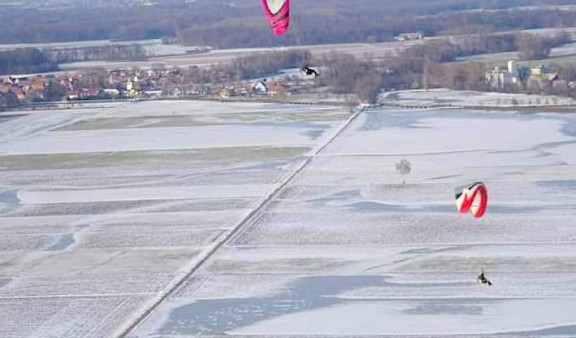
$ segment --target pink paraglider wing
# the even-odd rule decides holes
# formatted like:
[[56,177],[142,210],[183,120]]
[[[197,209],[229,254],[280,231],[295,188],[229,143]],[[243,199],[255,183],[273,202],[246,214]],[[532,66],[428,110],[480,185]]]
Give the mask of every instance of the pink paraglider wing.
[[459,212],[464,213],[471,211],[474,217],[478,218],[482,217],[485,213],[487,208],[488,200],[488,195],[486,187],[483,183],[477,182],[466,188],[460,188],[456,195],[456,201]]
[[289,18],[290,0],[262,0],[262,5],[267,19],[275,35],[281,35],[285,34],[288,30],[289,22]]

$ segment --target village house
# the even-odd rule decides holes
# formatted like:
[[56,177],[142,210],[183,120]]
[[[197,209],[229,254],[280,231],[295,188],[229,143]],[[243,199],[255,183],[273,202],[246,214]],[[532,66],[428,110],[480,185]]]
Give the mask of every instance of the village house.
[[510,60],[507,64],[507,69],[501,69],[498,65],[491,70],[486,72],[486,77],[488,85],[492,88],[499,89],[505,88],[509,85],[514,84],[518,84],[520,81],[519,70],[514,61]]
[[10,92],[12,88],[12,83],[10,82],[2,82],[2,84],[0,84],[0,93],[5,93],[3,94]]
[[290,95],[290,93],[287,87],[281,83],[277,82],[273,82],[268,88],[267,94],[274,96],[280,95],[281,96]]
[[554,81],[559,80],[557,72],[550,72],[547,68],[542,65],[531,67],[530,71],[530,75],[527,81],[527,88],[532,91],[535,92],[539,91],[543,88],[553,85]]
[[251,92],[257,94],[263,94],[267,93],[268,89],[266,82],[266,80],[262,80],[258,81],[251,86]]
[[219,93],[219,97],[222,98],[229,98],[237,95],[236,94],[235,86],[231,85],[232,86],[226,86],[221,89]]
[[41,92],[44,91],[44,90],[47,85],[47,79],[43,76],[40,75],[35,77],[30,81],[30,90],[33,91],[37,91]]

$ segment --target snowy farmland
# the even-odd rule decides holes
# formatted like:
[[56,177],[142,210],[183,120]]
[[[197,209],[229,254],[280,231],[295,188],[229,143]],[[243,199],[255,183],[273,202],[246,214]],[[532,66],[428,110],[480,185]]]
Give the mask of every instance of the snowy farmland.
[[[454,110],[398,111],[387,109],[369,109],[350,117],[345,108],[278,105],[168,101],[121,104],[104,108],[55,111],[0,119],[0,310],[0,337],[114,337],[144,338],[236,335],[327,336],[419,336],[426,335],[576,337],[576,116],[568,114],[535,114]],[[479,180],[486,182],[491,199],[486,217],[479,219],[455,213],[453,188]],[[405,158],[413,167],[404,184],[394,165]],[[475,279],[482,268],[494,284],[491,288],[478,285]]]
[[[526,336],[575,335],[576,255],[574,244],[576,240],[575,209],[576,119],[571,116],[450,111],[410,111],[370,110],[363,113],[300,172],[287,186],[138,327],[129,337],[181,337],[197,335],[354,335],[476,335],[495,334]],[[480,220],[454,213],[453,187],[479,179],[485,180],[490,190],[492,202],[487,216]],[[394,166],[403,158],[409,159],[413,168],[404,186]],[[492,288],[477,286],[475,277],[484,268],[494,284]]]
[[129,322],[132,316],[183,274],[186,267],[222,238],[304,160],[305,155],[325,139],[350,114],[339,108],[258,104],[237,104],[179,101],[163,101],[114,104],[98,108],[87,105],[81,109],[0,115],[0,333],[0,337],[110,337]]

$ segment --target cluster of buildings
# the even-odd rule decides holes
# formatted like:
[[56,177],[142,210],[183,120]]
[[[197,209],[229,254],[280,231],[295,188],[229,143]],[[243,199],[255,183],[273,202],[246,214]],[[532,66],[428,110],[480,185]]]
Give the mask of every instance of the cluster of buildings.
[[31,101],[29,102],[44,100],[45,92],[49,80],[55,77],[36,76],[32,77],[15,77],[9,76],[4,78],[0,82],[0,94],[4,96],[9,96],[14,98],[20,102],[27,101]]
[[[264,96],[287,96],[299,91],[314,82],[288,76],[272,78],[269,82],[265,79],[258,79],[250,81],[231,81],[219,80],[209,83],[179,69],[120,69],[108,71],[102,69],[75,74],[20,76],[8,76],[0,79],[0,95],[8,96],[19,103],[26,103],[47,101],[64,100],[71,101],[80,100],[136,98],[144,98],[166,96],[171,97],[194,96],[205,96],[222,98]],[[220,77],[215,73],[215,78]]]
[[137,94],[128,81],[124,83],[114,82],[105,82],[100,74],[90,73],[82,73],[84,74],[46,75],[22,76],[11,76],[5,77],[0,80],[0,95],[15,97],[19,103],[26,103],[61,100],[77,100],[100,99],[127,97],[133,97]]
[[537,90],[544,88],[553,88],[561,90],[576,89],[576,81],[569,81],[569,79],[561,79],[557,72],[543,65],[539,65],[530,67],[519,65],[514,61],[509,60],[505,69],[497,66],[485,73],[487,81],[490,88],[498,90],[507,89],[518,86],[526,86],[526,89]]
[[289,82],[285,82],[285,83],[278,81],[267,82],[266,80],[259,80],[255,82],[241,82],[234,84],[226,85],[218,91],[217,95],[221,98],[241,97],[264,96],[288,96],[293,94],[295,90],[295,86]]
[[163,89],[170,85],[169,77],[166,72],[148,71],[132,71],[116,70],[108,72],[100,70],[75,74],[20,76],[8,76],[0,79],[0,95],[14,99],[20,104],[45,101],[111,99],[141,97],[163,95]]

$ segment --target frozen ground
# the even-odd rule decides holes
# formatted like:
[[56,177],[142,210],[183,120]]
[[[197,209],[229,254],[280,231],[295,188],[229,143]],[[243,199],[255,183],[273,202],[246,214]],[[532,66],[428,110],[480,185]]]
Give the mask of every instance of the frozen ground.
[[229,234],[235,225],[302,163],[304,156],[324,141],[349,114],[340,108],[267,104],[234,104],[207,102],[163,101],[114,104],[103,107],[87,104],[83,108],[36,112],[28,114],[2,113],[0,117],[0,314],[0,337],[111,337],[139,311],[187,272],[186,267],[204,255]]
[[505,93],[469,91],[458,91],[446,89],[431,89],[429,90],[413,90],[390,92],[383,94],[381,98],[381,103],[387,103],[408,106],[413,106],[428,107],[432,106],[477,107],[505,107],[509,108],[518,107],[559,106],[571,106],[576,105],[576,101],[572,98],[552,95],[534,95],[514,93],[515,94]]
[[[177,338],[197,336],[356,336],[370,335],[408,337],[439,336],[576,337],[576,136],[576,115],[454,110],[407,110],[375,109],[363,111],[347,125],[342,122],[350,115],[341,108],[177,101],[125,104],[92,111],[86,109],[9,117],[0,121],[0,187],[0,311],[0,337],[86,337]],[[455,213],[454,188],[477,180],[487,182],[491,204],[484,219]],[[403,185],[394,165],[405,157],[413,166]],[[477,285],[474,279],[482,268],[494,284],[491,288]]]
[[[365,111],[341,134],[322,151],[237,233],[139,325],[128,336],[133,338],[211,336],[381,336],[457,336],[576,337],[576,224],[576,117],[569,115],[463,111],[459,110],[397,111],[381,109]],[[481,179],[488,185],[491,202],[486,216],[480,220],[454,212],[454,187]],[[404,157],[413,164],[404,186],[394,165]],[[479,286],[474,280],[482,268],[493,281],[493,287]]]

